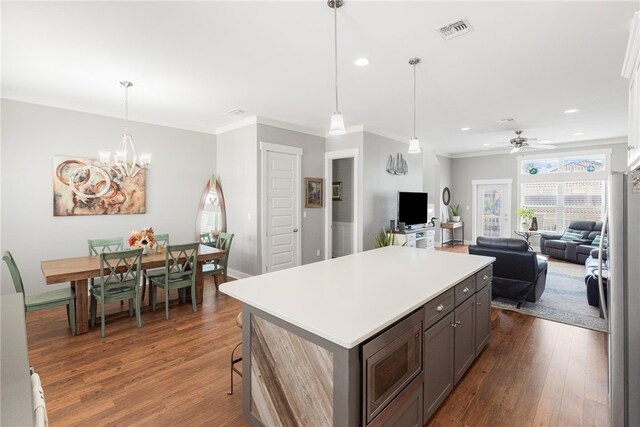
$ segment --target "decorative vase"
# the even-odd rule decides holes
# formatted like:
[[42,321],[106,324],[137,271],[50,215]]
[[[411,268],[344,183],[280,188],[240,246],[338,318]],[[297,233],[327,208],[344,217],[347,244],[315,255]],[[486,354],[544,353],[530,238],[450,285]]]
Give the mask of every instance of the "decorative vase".
[[459,216],[452,216],[452,222],[460,222],[461,217]]
[[148,246],[143,246],[142,249],[143,249],[142,252],[143,255],[147,255],[151,251],[151,247],[147,245]]
[[529,226],[529,231],[536,231],[538,230],[538,226],[537,217],[533,217],[532,220],[530,228]]

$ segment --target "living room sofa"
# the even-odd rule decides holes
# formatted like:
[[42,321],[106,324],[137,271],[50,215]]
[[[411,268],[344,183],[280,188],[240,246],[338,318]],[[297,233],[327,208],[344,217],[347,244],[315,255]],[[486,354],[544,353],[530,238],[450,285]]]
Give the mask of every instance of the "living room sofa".
[[529,250],[529,246],[526,241],[519,239],[506,238],[478,237],[475,245],[469,245],[469,254],[490,256],[496,258],[493,268],[492,297],[503,297],[520,302],[524,301],[535,302],[541,297],[545,288],[547,272],[547,260],[540,259],[535,252]]
[[540,239],[540,249],[542,254],[569,261],[582,264],[589,258],[591,250],[596,247],[591,244],[596,237],[601,234],[602,226],[602,222],[588,221],[572,221],[563,233],[542,233]]
[[[587,296],[588,304],[595,307],[600,307],[600,300],[598,278],[598,259],[599,249],[596,248],[592,250],[590,255],[585,262],[585,284],[587,288]],[[609,263],[608,261],[607,250],[603,250],[603,285],[605,300],[607,303],[608,267]]]

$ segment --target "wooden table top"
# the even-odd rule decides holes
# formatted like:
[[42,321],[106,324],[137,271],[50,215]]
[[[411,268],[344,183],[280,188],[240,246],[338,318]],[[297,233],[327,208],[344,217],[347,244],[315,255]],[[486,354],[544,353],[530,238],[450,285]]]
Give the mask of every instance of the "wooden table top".
[[[85,256],[43,261],[41,263],[41,268],[47,285],[79,280],[100,276],[100,258],[97,254],[96,256]],[[142,267],[145,269],[164,267],[165,263],[165,253],[157,254],[154,250],[150,253],[142,256]],[[199,246],[198,261],[201,262],[222,258],[225,254],[224,250],[213,248],[202,244]]]
[[441,228],[450,229],[459,228],[464,226],[464,222],[460,221],[458,222],[451,222],[441,223]]

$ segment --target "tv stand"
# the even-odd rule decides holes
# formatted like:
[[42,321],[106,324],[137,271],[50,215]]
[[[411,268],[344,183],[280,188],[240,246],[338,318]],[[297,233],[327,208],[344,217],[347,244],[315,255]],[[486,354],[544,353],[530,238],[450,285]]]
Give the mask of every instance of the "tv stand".
[[405,246],[426,249],[435,249],[435,227],[422,227],[424,228],[407,229],[403,232],[397,231],[397,230],[393,232],[394,238],[394,245]]

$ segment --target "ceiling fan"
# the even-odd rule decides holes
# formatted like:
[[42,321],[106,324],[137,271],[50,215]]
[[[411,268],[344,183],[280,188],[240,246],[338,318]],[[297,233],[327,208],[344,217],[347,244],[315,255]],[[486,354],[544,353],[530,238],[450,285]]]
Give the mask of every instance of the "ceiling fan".
[[[517,153],[520,149],[524,148],[549,149],[553,149],[558,147],[552,145],[546,143],[552,141],[547,139],[529,138],[523,137],[520,135],[524,132],[521,130],[515,130],[516,137],[509,140],[512,147],[510,153]],[[503,148],[507,145],[501,145],[503,146],[492,147],[495,148]]]

